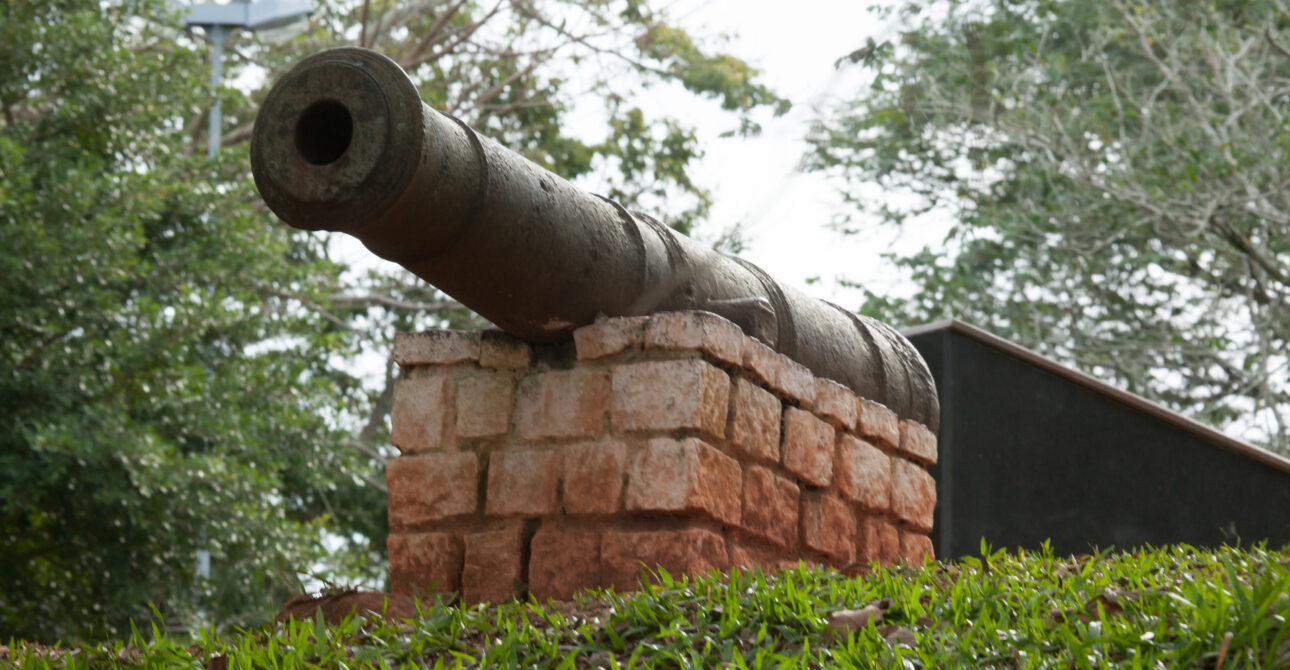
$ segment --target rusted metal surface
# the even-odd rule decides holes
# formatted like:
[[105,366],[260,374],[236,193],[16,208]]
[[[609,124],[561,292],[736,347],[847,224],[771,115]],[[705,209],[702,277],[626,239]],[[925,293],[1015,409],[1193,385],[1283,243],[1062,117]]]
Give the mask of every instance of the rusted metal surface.
[[251,150],[255,182],[266,202],[281,219],[298,229],[343,231],[360,239],[373,253],[400,264],[513,335],[533,341],[556,341],[600,315],[629,316],[676,310],[707,310],[729,318],[749,334],[814,371],[935,430],[940,420],[936,392],[926,364],[910,343],[892,328],[778,284],[756,266],[715,251],[669,229],[655,219],[586,192],[421,102],[411,81],[395,63],[373,51],[341,47],[307,57],[274,85],[257,116]]

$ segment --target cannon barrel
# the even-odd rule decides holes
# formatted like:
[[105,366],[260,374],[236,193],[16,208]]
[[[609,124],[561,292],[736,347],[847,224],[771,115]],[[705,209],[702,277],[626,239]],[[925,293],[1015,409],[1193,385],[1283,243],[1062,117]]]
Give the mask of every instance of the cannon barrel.
[[924,361],[905,338],[888,326],[778,284],[756,266],[708,248],[646,216],[586,192],[422,102],[414,85],[397,64],[374,51],[338,47],[305,58],[273,85],[256,118],[250,152],[255,182],[267,205],[288,224],[301,229],[341,231],[353,235],[377,255],[396,262],[513,335],[535,342],[560,340],[600,316],[631,316],[677,310],[707,310],[728,318],[747,333],[812,370],[935,430],[940,419],[936,392]]

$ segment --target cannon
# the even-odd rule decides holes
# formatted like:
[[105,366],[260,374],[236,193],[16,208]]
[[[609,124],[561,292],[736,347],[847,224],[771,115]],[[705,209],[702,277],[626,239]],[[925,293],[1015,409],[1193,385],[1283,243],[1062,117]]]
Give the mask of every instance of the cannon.
[[533,342],[557,341],[601,316],[638,316],[664,311],[707,310],[729,319],[749,335],[823,376],[936,431],[940,409],[929,370],[913,346],[893,328],[781,285],[753,264],[718,252],[677,233],[654,218],[585,191],[478,133],[462,122],[423,103],[413,83],[396,63],[374,51],[348,47],[325,50],[304,59],[274,84],[256,118],[250,150],[255,183],[266,204],[284,222],[299,229],[338,231],[353,235],[378,256],[396,262],[514,336]]

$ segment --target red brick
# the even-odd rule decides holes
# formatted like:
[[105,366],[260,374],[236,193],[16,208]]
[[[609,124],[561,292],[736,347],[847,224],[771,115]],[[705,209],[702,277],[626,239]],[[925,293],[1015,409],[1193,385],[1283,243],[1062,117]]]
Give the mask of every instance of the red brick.
[[506,450],[492,452],[490,458],[485,508],[488,515],[517,515],[527,517],[537,517],[554,513],[556,509],[557,484],[560,472],[559,454],[552,450]]
[[815,397],[815,384],[816,378],[810,370],[798,362],[786,357],[782,357],[783,361],[779,369],[779,373],[775,382],[775,387],[789,398],[796,401],[803,409],[812,409]]
[[575,369],[547,372],[520,381],[516,406],[516,425],[520,437],[527,440],[536,440],[556,438],[586,438],[598,436],[603,431],[604,413],[609,393],[609,378],[605,371]]
[[736,378],[731,390],[731,415],[729,443],[735,451],[749,460],[773,463],[778,463],[782,414],[782,405],[779,399],[769,392],[744,378]]
[[602,442],[573,444],[562,448],[563,464],[563,507],[565,512],[572,515],[589,514],[611,514],[619,511],[627,460],[627,446],[620,442],[607,440]]
[[856,514],[849,504],[834,496],[818,492],[808,492],[802,495],[801,506],[801,523],[802,541],[805,546],[826,554],[839,561],[848,562],[853,559],[856,541]]
[[753,340],[749,340],[745,342],[743,366],[774,390],[786,396],[807,410],[813,405],[815,394],[815,377],[806,367],[778,353],[761,343]]
[[927,533],[932,529],[936,496],[935,482],[932,477],[923,467],[900,458],[893,458],[893,478],[891,508],[896,517],[914,529]]
[[884,452],[864,441],[843,433],[839,438],[834,467],[834,479],[837,490],[844,498],[859,503],[863,509],[874,511],[886,511],[890,505],[892,474],[891,458]]
[[758,540],[751,540],[738,536],[727,541],[730,557],[730,568],[752,569],[755,565],[764,572],[795,568],[803,559],[784,549],[768,545]]
[[681,311],[656,314],[650,317],[644,333],[645,348],[677,350],[700,350],[721,361],[736,365],[742,364],[742,351],[746,337],[737,325],[713,313],[702,311]]
[[464,565],[461,576],[463,604],[470,605],[484,602],[499,603],[510,599],[517,592],[516,585],[522,576],[523,562],[523,537],[522,528],[519,523],[502,529],[465,535]]
[[865,515],[859,520],[857,532],[858,538],[856,560],[864,562],[872,562],[891,563],[897,561],[900,556],[900,533],[896,527],[881,516]]
[[915,461],[926,464],[933,464],[937,462],[937,437],[930,429],[918,423],[910,421],[900,421],[899,451],[903,454]]
[[846,430],[854,430],[857,417],[857,399],[854,393],[848,388],[832,380],[817,377],[815,381],[815,396],[812,410],[819,416],[838,428]]
[[824,487],[831,483],[834,454],[835,428],[807,411],[790,407],[785,410],[783,433],[783,461],[786,468],[804,482],[815,486]]
[[492,331],[483,331],[481,335],[481,349],[478,363],[483,367],[497,369],[522,369],[530,366],[533,358],[532,348],[526,343],[518,339],[500,332]]
[[719,439],[724,437],[728,403],[730,380],[724,372],[701,359],[643,362],[617,366],[612,374],[611,424],[616,431],[668,430],[696,430]]
[[862,398],[857,401],[858,416],[857,425],[857,432],[881,448],[888,449],[895,449],[899,446],[900,437],[899,424],[895,413],[882,404]]
[[636,590],[643,570],[656,571],[660,566],[674,577],[681,575],[698,575],[710,570],[726,568],[730,563],[724,537],[704,529],[688,528],[679,530],[643,531],[610,531],[605,533],[601,546],[602,575],[604,582],[620,591]]
[[390,578],[392,593],[423,597],[430,594],[455,592],[460,589],[460,579],[463,562],[463,546],[460,539],[445,533],[410,533],[388,535],[387,546],[390,565]]
[[443,365],[478,361],[480,356],[480,335],[478,331],[435,330],[414,333],[395,333],[392,358],[400,367],[408,367],[416,365]]
[[606,357],[625,351],[639,348],[642,342],[645,325],[649,317],[641,316],[638,317],[621,317],[604,319],[573,331],[577,360],[592,360]]
[[900,557],[911,565],[921,565],[927,560],[935,560],[933,544],[928,535],[901,530],[900,535]]
[[668,438],[658,438],[652,440],[634,456],[629,467],[626,500],[626,509],[633,511],[704,514],[728,524],[739,523],[741,476],[739,464],[733,459],[696,438],[689,438],[679,441]]
[[478,483],[478,462],[475,454],[467,452],[453,452],[403,456],[393,459],[386,466],[389,522],[392,529],[400,529],[457,516],[475,514]]
[[766,386],[772,386],[777,374],[776,370],[780,363],[780,357],[775,351],[766,345],[756,340],[751,340],[745,343],[742,365],[745,369]]
[[790,481],[775,474],[767,468],[752,465],[746,469],[745,476],[741,528],[786,548],[796,546],[800,492],[799,487]]
[[448,417],[452,406],[451,381],[447,376],[437,375],[428,377],[407,378],[396,381],[391,416],[391,443],[405,454],[444,449],[448,446],[447,429],[449,425]]
[[509,432],[510,414],[513,398],[514,380],[507,374],[491,374],[465,377],[457,380],[456,397],[456,435],[458,439],[502,436]]
[[529,570],[530,591],[539,602],[549,599],[570,600],[580,589],[601,585],[600,572],[599,539],[595,531],[588,529],[557,529],[544,526],[532,537]]

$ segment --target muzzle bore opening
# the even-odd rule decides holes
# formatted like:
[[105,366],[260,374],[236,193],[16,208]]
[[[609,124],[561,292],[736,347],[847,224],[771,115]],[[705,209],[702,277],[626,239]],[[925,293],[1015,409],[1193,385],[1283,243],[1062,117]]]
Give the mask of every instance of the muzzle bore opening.
[[310,105],[300,116],[295,125],[295,146],[301,158],[309,164],[321,166],[335,162],[345,154],[349,147],[353,134],[353,120],[347,108],[340,102],[333,100],[323,100]]

